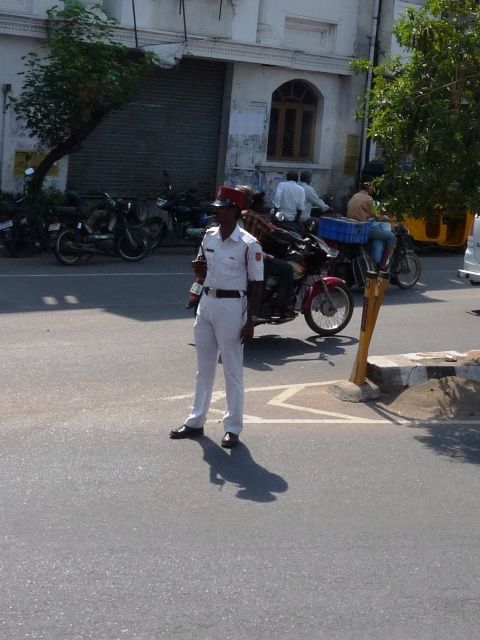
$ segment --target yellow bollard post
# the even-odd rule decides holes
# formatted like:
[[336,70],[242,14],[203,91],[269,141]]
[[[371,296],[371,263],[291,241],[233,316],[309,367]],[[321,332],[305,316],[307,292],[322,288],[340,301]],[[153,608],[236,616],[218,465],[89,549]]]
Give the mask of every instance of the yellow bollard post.
[[364,382],[365,378],[368,349],[371,335],[370,326],[373,315],[375,293],[377,289],[377,274],[374,272],[368,272],[364,292],[364,300],[361,323],[361,328],[359,341],[355,363],[350,377],[350,381],[356,384],[360,384]]
[[377,278],[377,292],[374,298],[373,315],[371,325],[371,330],[368,344],[370,345],[371,338],[375,327],[381,305],[382,305],[385,292],[390,278],[390,274],[383,271],[379,271]]

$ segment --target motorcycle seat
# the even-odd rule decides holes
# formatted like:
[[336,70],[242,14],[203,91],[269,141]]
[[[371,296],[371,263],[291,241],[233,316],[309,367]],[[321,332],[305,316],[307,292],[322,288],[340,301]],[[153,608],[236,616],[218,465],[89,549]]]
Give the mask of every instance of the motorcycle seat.
[[52,208],[52,212],[62,217],[75,218],[82,218],[87,216],[86,212],[80,211],[75,207],[71,206],[56,206]]
[[295,237],[298,241],[303,241],[304,239],[302,235],[294,231],[288,230],[291,235]]

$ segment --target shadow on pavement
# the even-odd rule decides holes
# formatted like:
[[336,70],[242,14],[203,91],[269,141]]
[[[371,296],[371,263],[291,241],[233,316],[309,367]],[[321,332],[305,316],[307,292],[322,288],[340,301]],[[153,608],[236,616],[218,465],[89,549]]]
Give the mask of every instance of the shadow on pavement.
[[222,488],[225,484],[229,483],[239,487],[235,497],[240,499],[263,503],[276,501],[275,493],[285,493],[288,488],[288,483],[280,476],[271,472],[260,465],[253,459],[249,450],[241,441],[238,446],[228,452],[208,437],[204,436],[197,441],[203,449],[203,459],[210,465],[210,482]]
[[447,456],[454,461],[475,464],[480,464],[480,428],[478,425],[438,424],[425,427],[426,434],[416,436],[415,439],[424,445],[430,448],[439,455]]
[[276,367],[289,363],[316,360],[326,362],[334,368],[337,363],[332,359],[340,355],[345,355],[346,348],[357,343],[358,339],[351,336],[335,336],[329,337],[313,336],[304,340],[286,337],[275,334],[271,335],[256,336],[254,340],[245,346],[244,367],[260,371],[271,371]]
[[[28,260],[3,260],[1,266],[0,314],[46,312],[88,309],[101,309],[108,313],[146,322],[192,317],[184,308],[188,291],[192,282],[190,263],[191,254],[186,249],[180,249],[172,254],[163,253],[150,257],[144,262],[127,264],[115,259],[98,258],[74,268],[64,267],[56,263],[52,256]],[[383,302],[385,306],[445,302],[443,291],[471,286],[456,280],[456,269],[463,264],[462,256],[448,257],[448,262],[441,256],[434,255],[424,262],[430,266],[422,275],[420,283],[410,290],[401,290],[390,284]],[[355,306],[360,310],[363,303],[363,291],[357,288],[354,292]],[[440,292],[439,297],[435,295],[436,289]],[[438,277],[437,268],[442,275]]]

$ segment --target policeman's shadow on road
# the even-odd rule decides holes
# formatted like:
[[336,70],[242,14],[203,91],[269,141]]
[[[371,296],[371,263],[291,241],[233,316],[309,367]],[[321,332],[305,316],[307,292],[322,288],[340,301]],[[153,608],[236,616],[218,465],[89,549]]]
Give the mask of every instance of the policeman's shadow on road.
[[245,346],[244,367],[260,371],[271,371],[276,367],[287,364],[310,361],[323,361],[334,367],[338,364],[335,358],[346,354],[346,348],[358,343],[358,339],[348,335],[330,337],[312,336],[304,340],[274,334],[259,336]]
[[255,461],[246,445],[241,442],[228,452],[211,439],[205,436],[197,440],[203,451],[203,459],[210,465],[210,482],[220,488],[227,484],[238,486],[236,497],[240,499],[263,503],[272,502],[278,498],[273,494],[286,492],[289,484],[280,476],[264,468]]

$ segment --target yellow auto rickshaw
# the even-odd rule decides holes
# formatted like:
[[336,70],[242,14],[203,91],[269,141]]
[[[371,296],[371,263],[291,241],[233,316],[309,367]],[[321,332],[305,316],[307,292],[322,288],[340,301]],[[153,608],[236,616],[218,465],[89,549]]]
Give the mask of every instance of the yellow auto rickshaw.
[[[474,213],[468,210],[464,216],[454,218],[449,216],[447,211],[438,209],[434,211],[430,215],[423,218],[415,218],[407,216],[402,217],[403,224],[407,227],[414,241],[418,243],[461,249],[466,245],[469,230],[474,218]],[[384,174],[384,164],[382,159],[375,159],[368,162],[362,170],[362,181],[372,180]]]
[[414,241],[420,243],[447,247],[458,248],[464,247],[467,241],[468,233],[474,217],[474,212],[468,211],[465,216],[454,218],[449,217],[447,211],[439,211],[432,212],[431,216],[423,218],[415,218],[404,216],[402,220],[403,224],[407,227]]

